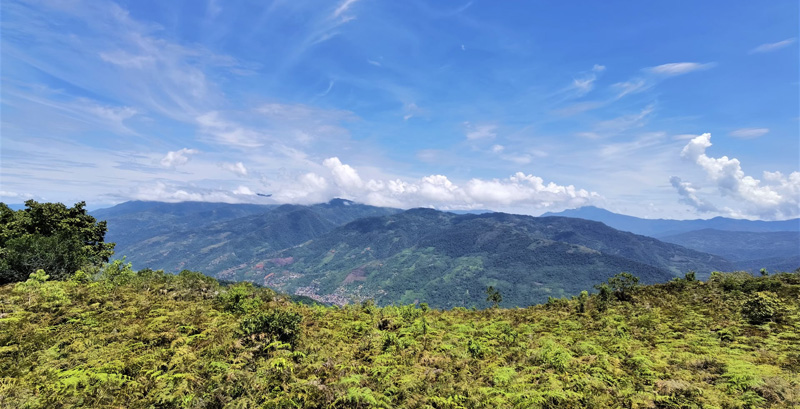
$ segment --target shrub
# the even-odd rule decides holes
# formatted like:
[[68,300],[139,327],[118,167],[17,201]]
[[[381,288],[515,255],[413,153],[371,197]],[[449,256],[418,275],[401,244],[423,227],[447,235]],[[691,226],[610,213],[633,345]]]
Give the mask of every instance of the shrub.
[[244,335],[247,336],[258,334],[265,334],[271,336],[273,341],[278,341],[290,344],[293,348],[301,335],[301,329],[300,325],[302,318],[301,314],[283,310],[277,310],[266,313],[261,312],[257,314],[249,315],[242,319],[240,327]]
[[222,311],[238,314],[247,313],[256,309],[262,304],[261,300],[254,297],[254,288],[251,283],[243,282],[230,286],[227,290],[221,293],[217,296],[217,301]]
[[782,308],[780,301],[773,293],[765,292],[758,292],[751,295],[744,304],[741,311],[743,316],[752,324],[757,325],[776,320],[781,316]]

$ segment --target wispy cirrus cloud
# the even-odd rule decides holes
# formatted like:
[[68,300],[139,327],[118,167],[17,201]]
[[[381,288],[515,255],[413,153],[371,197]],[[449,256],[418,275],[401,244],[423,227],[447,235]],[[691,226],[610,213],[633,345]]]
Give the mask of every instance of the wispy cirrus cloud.
[[354,4],[359,0],[343,0],[339,5],[334,11],[332,15],[332,18],[338,18],[344,13]]
[[765,135],[770,132],[768,128],[740,128],[742,129],[737,129],[731,132],[730,131],[730,135],[737,138],[746,139],[751,139],[760,137]]
[[642,69],[643,75],[637,76],[629,80],[615,83],[611,85],[611,89],[617,93],[616,100],[628,95],[643,92],[652,88],[662,81],[668,78],[691,73],[710,69],[716,66],[716,63],[679,62],[677,63],[668,63]]
[[715,66],[715,63],[678,62],[680,63],[669,63],[647,68],[646,71],[656,75],[673,76],[681,75],[696,71],[706,70]]
[[796,38],[789,38],[784,40],[773,43],[766,43],[758,46],[750,50],[750,54],[762,53],[766,53],[778,50],[787,47],[796,42]]

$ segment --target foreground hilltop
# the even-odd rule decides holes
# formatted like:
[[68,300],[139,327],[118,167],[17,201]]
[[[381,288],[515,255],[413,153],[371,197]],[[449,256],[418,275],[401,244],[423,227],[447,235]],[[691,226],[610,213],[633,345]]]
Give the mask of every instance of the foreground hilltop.
[[21,284],[0,286],[0,407],[49,408],[53,407],[210,408],[254,407],[295,408],[607,408],[611,407],[664,408],[790,408],[800,406],[800,277],[797,273],[755,278],[746,274],[714,274],[708,282],[693,281],[691,275],[665,284],[637,287],[629,277],[618,276],[597,295],[560,299],[524,309],[438,310],[422,305],[377,307],[370,302],[340,308],[295,303],[280,294],[244,283],[224,287],[209,277],[186,271],[176,276],[150,270],[134,272],[118,261],[106,267],[95,280],[79,272],[70,281],[53,282],[42,271]]

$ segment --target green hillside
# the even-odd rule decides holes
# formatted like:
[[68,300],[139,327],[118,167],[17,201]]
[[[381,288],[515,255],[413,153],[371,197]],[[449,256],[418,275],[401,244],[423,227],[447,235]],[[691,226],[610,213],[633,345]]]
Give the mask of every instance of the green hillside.
[[632,271],[648,283],[663,282],[692,269],[706,276],[713,270],[730,266],[724,259],[645,237],[615,230],[600,223],[585,220],[553,217],[539,218],[498,213],[475,215],[458,215],[427,209],[413,209],[396,215],[361,219],[336,229],[300,246],[283,251],[269,259],[258,261],[258,266],[232,279],[247,279],[289,292],[309,296],[322,301],[341,304],[371,298],[380,304],[426,302],[435,307],[473,306],[479,303],[487,286],[498,287],[505,295],[503,306],[525,306],[565,295],[573,295],[621,271]]
[[794,231],[769,232],[726,231],[711,229],[703,229],[660,238],[660,240],[705,252],[721,256],[734,263],[736,268],[757,271],[762,268],[781,271],[790,270],[800,267],[800,232]]
[[78,273],[69,281],[49,281],[44,273],[36,273],[28,281],[0,287],[0,407],[19,408],[125,407],[130,408],[778,408],[800,406],[800,276],[796,273],[754,278],[746,274],[714,274],[708,282],[685,280],[643,287],[618,286],[602,294],[557,300],[524,309],[438,310],[422,305],[377,307],[368,302],[342,308],[292,303],[279,294],[244,283],[225,288],[206,276],[186,271],[176,276],[147,270],[135,273],[118,262],[104,268],[95,280]]
[[93,212],[96,217],[105,217],[108,224],[108,240],[117,240],[116,253],[118,258],[124,256],[138,268],[160,268],[176,272],[186,269],[194,269],[222,277],[229,277],[256,259],[314,238],[338,226],[363,217],[380,216],[397,213],[397,209],[369,206],[341,199],[334,199],[329,202],[309,206],[291,205],[275,206],[187,202],[181,203],[127,202],[111,208]]

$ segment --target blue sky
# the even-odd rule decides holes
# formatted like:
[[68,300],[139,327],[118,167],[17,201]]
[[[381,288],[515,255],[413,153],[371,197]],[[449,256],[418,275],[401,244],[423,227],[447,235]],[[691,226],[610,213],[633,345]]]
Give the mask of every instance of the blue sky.
[[2,120],[0,200],[16,204],[28,198],[69,203],[85,200],[94,208],[129,200],[313,203],[340,196],[371,204],[401,207],[432,206],[444,209],[492,209],[531,215],[590,204],[641,217],[704,218],[719,216],[782,220],[800,215],[800,109],[797,1],[741,2],[717,1],[487,2],[345,0],[326,2],[286,1],[2,1]]

